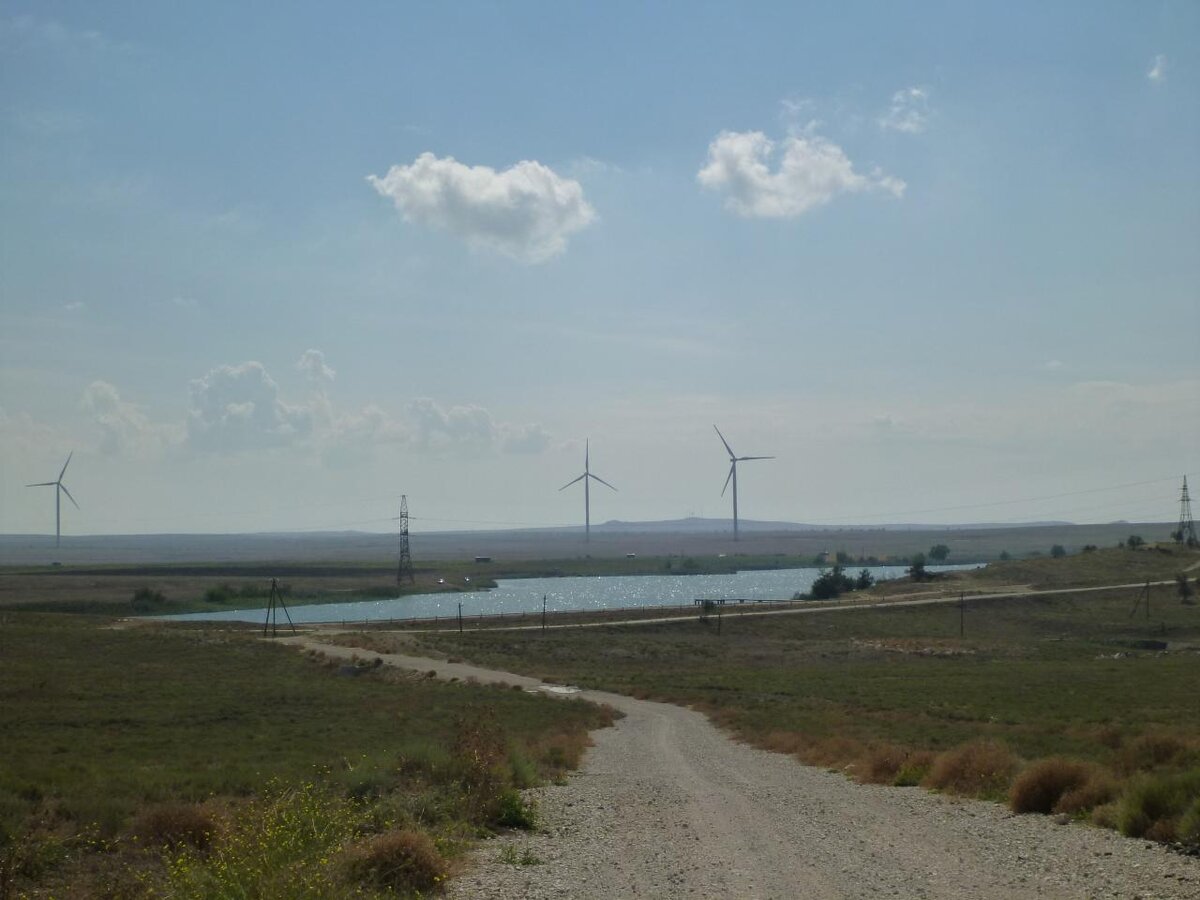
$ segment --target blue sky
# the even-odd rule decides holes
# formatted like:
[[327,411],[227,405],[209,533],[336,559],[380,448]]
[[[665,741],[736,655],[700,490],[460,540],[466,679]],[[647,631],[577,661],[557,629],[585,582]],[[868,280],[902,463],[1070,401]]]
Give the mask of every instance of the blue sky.
[[354,4],[0,4],[0,531],[52,531],[52,494],[23,485],[52,478],[73,449],[67,483],[83,508],[64,514],[65,533],[386,527],[401,492],[427,528],[575,522],[581,500],[556,488],[577,474],[590,436],[595,470],[621,489],[593,504],[596,520],[729,515],[717,422],[739,453],[777,455],[740,475],[743,517],[815,522],[1170,519],[1181,473],[1196,472],[1200,416],[1200,82],[1194,2],[1067,4]]

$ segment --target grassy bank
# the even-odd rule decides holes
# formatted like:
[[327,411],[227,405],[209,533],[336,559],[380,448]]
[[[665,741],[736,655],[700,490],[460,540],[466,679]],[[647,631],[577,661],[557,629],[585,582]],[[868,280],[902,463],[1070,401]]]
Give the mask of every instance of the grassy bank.
[[[1083,766],[1061,791],[1085,791],[1061,810],[1119,827],[1131,834],[1200,839],[1200,793],[1196,788],[1200,757],[1200,720],[1196,715],[1195,685],[1200,679],[1200,606],[1181,603],[1173,585],[1150,589],[1148,618],[1135,590],[973,602],[960,612],[957,605],[838,611],[817,615],[724,618],[720,635],[714,622],[508,633],[422,636],[418,639],[437,651],[550,679],[698,706],[746,740],[872,781],[918,783],[995,799],[1006,799],[1023,771],[1041,760],[1062,756]],[[1030,561],[969,578],[1058,584],[1089,581],[1085,557]],[[1189,565],[1200,556],[1145,553],[1100,558],[1092,577],[1136,581]]]
[[[197,630],[181,633],[152,628],[113,631],[105,622],[76,616],[0,613],[0,729],[4,751],[0,775],[0,897],[18,890],[49,896],[156,896],[170,888],[179,896],[210,896],[221,877],[254,880],[261,896],[344,896],[359,888],[369,894],[390,888],[377,878],[387,858],[446,875],[467,839],[490,828],[530,821],[515,790],[574,765],[587,742],[586,731],[608,722],[608,713],[588,704],[559,702],[514,691],[408,677],[366,665],[358,672],[233,633]],[[306,864],[305,892],[280,893],[269,878]]]

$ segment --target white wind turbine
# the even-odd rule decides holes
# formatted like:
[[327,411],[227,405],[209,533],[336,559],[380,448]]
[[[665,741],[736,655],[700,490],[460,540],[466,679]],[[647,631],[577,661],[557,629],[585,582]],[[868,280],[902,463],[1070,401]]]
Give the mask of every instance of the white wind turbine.
[[53,486],[57,489],[55,494],[56,500],[56,547],[60,545],[61,537],[61,496],[64,492],[78,510],[78,504],[63,483],[62,479],[73,455],[73,451],[71,451],[56,481],[26,485],[27,487],[44,486]]
[[728,453],[731,465],[722,493],[722,497],[732,481],[733,491],[732,493],[734,540],[738,541],[738,509],[737,486],[737,464],[742,461],[774,459],[774,456],[749,456],[737,457],[719,430],[714,423],[714,428]]
[[590,441],[585,443],[585,468],[583,473],[559,489],[561,491],[582,480],[584,484],[585,500],[585,540],[590,542],[590,480],[595,480],[617,492],[615,487],[594,474],[590,473],[589,463],[590,451]]

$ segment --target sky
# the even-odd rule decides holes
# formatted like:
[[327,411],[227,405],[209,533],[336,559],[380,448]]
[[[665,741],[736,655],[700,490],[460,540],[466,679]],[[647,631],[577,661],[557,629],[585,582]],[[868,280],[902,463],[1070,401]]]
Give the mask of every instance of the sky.
[[1194,2],[812,3],[89,3],[0,3],[0,533],[54,533],[54,488],[25,486],[55,479],[68,456],[63,534],[392,529],[400,495],[407,495],[414,531],[580,523],[583,461],[618,490],[592,489],[593,522],[729,516],[728,459],[715,424],[738,455],[774,456],[738,468],[742,518],[830,524],[1173,520],[1185,472],[1200,487],[1200,5]]

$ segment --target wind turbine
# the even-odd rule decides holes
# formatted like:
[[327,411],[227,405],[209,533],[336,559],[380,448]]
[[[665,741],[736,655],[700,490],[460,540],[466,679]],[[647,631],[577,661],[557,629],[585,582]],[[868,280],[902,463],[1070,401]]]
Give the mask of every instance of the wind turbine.
[[584,484],[585,500],[585,541],[590,541],[590,480],[595,480],[617,492],[615,487],[594,474],[590,473],[589,463],[590,451],[590,441],[585,443],[585,468],[583,474],[572,480],[558,490],[561,491],[582,480]]
[[27,487],[44,486],[56,486],[56,547],[60,545],[61,537],[61,496],[64,492],[78,510],[80,508],[62,481],[67,467],[73,455],[73,451],[71,451],[56,481],[26,485]]
[[737,489],[737,466],[738,462],[754,460],[774,459],[774,456],[749,456],[737,457],[719,430],[714,423],[714,428],[728,453],[731,464],[729,473],[721,493],[722,497],[732,481],[732,487],[734,540],[738,541],[738,512]]

